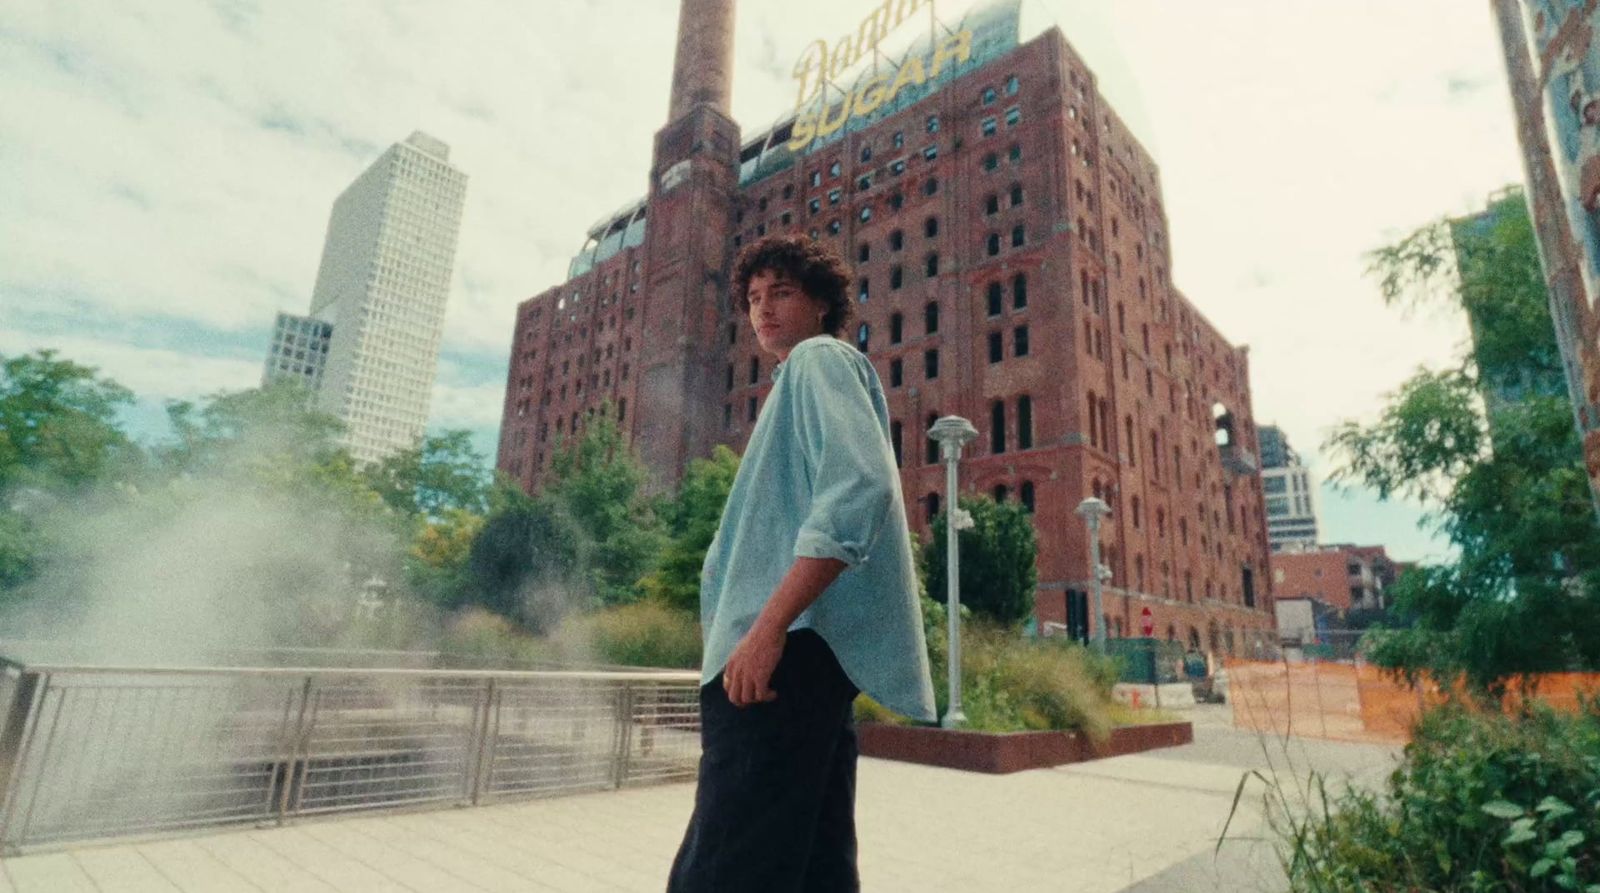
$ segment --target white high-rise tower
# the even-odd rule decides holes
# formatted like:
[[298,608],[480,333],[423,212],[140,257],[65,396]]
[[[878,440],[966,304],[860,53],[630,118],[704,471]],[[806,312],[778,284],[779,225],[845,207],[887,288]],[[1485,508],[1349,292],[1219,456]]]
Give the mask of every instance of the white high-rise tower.
[[404,142],[393,145],[337,198],[333,206],[311,306],[311,316],[333,326],[316,402],[319,408],[342,419],[347,427],[345,444],[357,461],[370,462],[417,444],[426,427],[463,206],[466,176],[448,163],[448,145],[418,131]]

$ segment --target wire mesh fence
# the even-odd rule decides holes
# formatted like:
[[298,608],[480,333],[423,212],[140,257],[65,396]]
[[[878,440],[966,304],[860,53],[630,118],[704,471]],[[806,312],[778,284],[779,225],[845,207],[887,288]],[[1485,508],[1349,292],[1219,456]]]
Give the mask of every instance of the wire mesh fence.
[[688,672],[482,671],[351,669],[117,668],[8,664],[0,681],[0,784],[0,841],[7,849],[107,837],[142,835],[243,823],[279,822],[297,816],[431,804],[468,804],[693,779],[699,755],[698,674]]
[[[1429,678],[1410,685],[1376,666],[1361,662],[1258,662],[1226,660],[1228,694],[1236,727],[1279,734],[1368,743],[1402,744],[1410,741],[1413,725],[1426,707],[1445,702],[1450,693]],[[1600,674],[1555,673],[1510,680],[1506,709],[1514,710],[1523,698],[1536,699],[1560,710],[1578,710],[1580,697],[1600,695]],[[1465,692],[1459,685],[1456,694]]]

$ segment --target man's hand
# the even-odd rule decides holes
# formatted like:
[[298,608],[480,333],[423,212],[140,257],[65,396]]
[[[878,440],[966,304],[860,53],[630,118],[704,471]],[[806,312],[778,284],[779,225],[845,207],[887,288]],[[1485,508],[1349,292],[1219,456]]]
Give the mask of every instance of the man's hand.
[[786,632],[780,628],[773,632],[758,624],[737,644],[723,672],[723,685],[730,701],[735,707],[742,708],[758,703],[769,702],[777,698],[777,693],[770,688],[771,677],[782,655],[786,639]]

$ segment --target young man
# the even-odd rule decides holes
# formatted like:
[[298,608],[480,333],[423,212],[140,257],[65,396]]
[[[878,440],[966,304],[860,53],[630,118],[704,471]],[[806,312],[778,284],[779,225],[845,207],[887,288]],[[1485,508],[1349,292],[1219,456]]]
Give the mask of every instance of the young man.
[[668,892],[858,891],[854,818],[856,743],[851,707],[859,690],[899,713],[927,721],[935,716],[910,543],[882,388],[873,367],[857,350],[836,339],[850,315],[849,275],[838,256],[811,239],[775,235],[748,246],[738,260],[732,293],[763,351],[777,359],[772,389],[748,443],[702,572],[701,605],[705,644],[700,698],[703,752],[693,815],[669,879]]

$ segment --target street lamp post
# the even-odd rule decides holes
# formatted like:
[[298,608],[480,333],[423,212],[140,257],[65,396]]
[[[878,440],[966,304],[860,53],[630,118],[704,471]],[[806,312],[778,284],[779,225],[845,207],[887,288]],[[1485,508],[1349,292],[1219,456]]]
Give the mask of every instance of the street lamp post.
[[1105,569],[1100,561],[1100,527],[1102,519],[1111,515],[1111,509],[1105,502],[1097,497],[1088,497],[1082,501],[1076,509],[1076,513],[1085,520],[1088,532],[1090,549],[1090,574],[1092,579],[1094,603],[1094,641],[1096,649],[1104,655],[1106,648],[1106,634],[1102,601],[1102,590]]
[[966,719],[962,711],[960,683],[959,568],[958,531],[972,525],[971,517],[958,506],[957,469],[962,447],[977,436],[977,430],[965,419],[958,416],[946,416],[937,420],[929,430],[928,435],[941,445],[941,454],[946,467],[947,511],[947,551],[948,671],[949,696],[947,710],[940,724],[945,728],[955,728],[965,723]]

